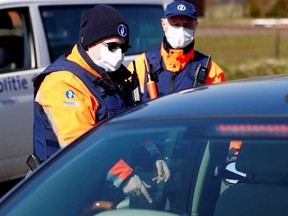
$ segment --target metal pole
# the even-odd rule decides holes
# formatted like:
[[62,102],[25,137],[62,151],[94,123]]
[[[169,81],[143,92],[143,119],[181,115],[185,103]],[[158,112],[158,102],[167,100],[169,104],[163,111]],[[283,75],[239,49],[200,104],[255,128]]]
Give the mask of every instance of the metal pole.
[[279,59],[280,55],[280,28],[276,27],[278,26],[276,24],[275,31],[275,58],[278,59]]

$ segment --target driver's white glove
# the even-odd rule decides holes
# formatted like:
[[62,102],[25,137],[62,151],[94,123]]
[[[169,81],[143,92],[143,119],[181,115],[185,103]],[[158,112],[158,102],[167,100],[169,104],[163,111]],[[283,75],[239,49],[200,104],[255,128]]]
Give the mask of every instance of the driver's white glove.
[[149,194],[146,188],[151,188],[151,186],[147,184],[143,181],[142,181],[138,175],[134,175],[134,176],[130,178],[127,184],[123,187],[123,191],[126,195],[131,196],[136,196],[140,197],[142,193],[146,199],[150,203],[152,203],[152,199]]
[[167,182],[170,177],[170,171],[165,161],[163,160],[157,160],[156,163],[156,167],[158,176],[154,178],[153,177],[153,181],[156,181],[157,183],[157,184],[163,181],[166,182]]

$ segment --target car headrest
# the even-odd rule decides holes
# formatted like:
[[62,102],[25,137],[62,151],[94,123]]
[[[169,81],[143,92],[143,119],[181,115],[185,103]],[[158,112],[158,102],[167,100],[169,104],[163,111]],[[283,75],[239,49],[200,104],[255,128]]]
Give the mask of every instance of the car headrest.
[[266,143],[243,143],[240,149],[238,157],[236,163],[236,169],[241,172],[248,174],[273,175],[284,176],[288,175],[288,142],[286,145],[282,143],[264,144]]
[[11,19],[8,13],[9,12],[0,12],[0,21],[1,19],[0,25],[0,29],[13,29],[13,24]]

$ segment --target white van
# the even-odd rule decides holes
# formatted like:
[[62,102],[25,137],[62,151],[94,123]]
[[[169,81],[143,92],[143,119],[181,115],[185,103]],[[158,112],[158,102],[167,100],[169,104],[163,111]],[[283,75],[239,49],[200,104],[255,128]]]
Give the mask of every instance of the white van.
[[33,79],[39,73],[59,56],[69,50],[78,39],[81,13],[86,9],[101,3],[112,5],[122,14],[130,27],[130,43],[132,47],[126,54],[125,62],[126,66],[137,55],[146,50],[159,46],[163,37],[163,33],[160,20],[163,15],[165,6],[171,1],[167,0],[144,0],[140,1],[132,0],[1,0],[0,5],[0,125],[0,182],[23,177],[27,173],[28,169],[25,163],[28,155],[32,153],[33,101]]

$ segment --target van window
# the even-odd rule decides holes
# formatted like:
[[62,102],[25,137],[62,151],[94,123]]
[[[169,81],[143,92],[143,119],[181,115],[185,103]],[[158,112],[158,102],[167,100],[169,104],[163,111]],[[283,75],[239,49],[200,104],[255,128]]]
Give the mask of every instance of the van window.
[[15,70],[28,69],[32,67],[31,56],[31,48],[29,39],[30,25],[27,8],[14,8],[9,10],[0,10],[0,69],[0,73],[15,71]]
[[[44,6],[40,7],[40,11],[47,39],[51,62],[64,53],[69,51],[78,40],[78,38],[80,27],[80,19],[83,11],[94,6],[95,5],[74,5],[70,6],[64,5],[66,6]],[[131,5],[127,4],[123,5],[118,5],[110,5],[117,9],[124,18],[128,24],[130,29],[130,45],[133,47],[125,54],[128,55],[139,54],[146,50],[158,47],[163,37],[163,33],[161,23],[161,19],[163,15],[163,5]]]

